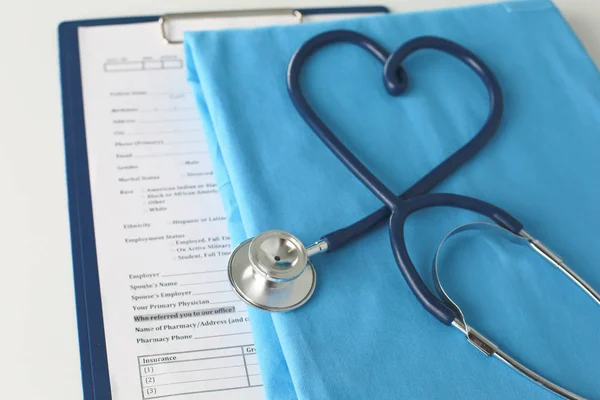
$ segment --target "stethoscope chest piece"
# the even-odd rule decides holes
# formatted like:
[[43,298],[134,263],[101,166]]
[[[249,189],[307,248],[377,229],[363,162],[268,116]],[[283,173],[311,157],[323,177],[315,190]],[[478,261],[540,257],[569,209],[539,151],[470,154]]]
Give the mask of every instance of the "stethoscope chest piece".
[[275,230],[271,230],[243,242],[234,249],[229,259],[228,268],[228,274],[231,285],[238,296],[248,304],[261,309],[274,312],[289,311],[301,306],[310,298],[314,291],[316,283],[316,276],[314,267],[308,257],[307,250],[300,240],[287,232]]

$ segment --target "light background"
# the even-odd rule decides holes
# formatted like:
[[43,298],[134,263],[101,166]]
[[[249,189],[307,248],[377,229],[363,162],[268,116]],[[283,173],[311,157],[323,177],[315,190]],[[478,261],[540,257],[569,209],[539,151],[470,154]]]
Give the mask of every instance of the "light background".
[[[100,1],[78,0],[6,0],[2,5],[0,27],[0,347],[0,398],[15,400],[22,399],[73,400],[82,398],[70,248],[67,195],[65,174],[57,38],[57,25],[63,20],[121,16],[155,15],[167,12],[280,7],[315,7],[329,5],[385,4],[395,11],[413,10],[458,5],[492,2],[488,0],[444,0],[379,2],[371,0],[326,0],[281,0],[222,0],[218,2],[203,0],[174,0],[159,2],[144,0],[106,0]],[[592,57],[600,66],[600,0],[554,0],[581,39]]]

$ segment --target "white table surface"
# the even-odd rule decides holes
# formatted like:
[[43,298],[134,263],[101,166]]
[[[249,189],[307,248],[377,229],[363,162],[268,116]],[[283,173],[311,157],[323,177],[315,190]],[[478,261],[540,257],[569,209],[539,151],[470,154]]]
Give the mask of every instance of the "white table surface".
[[[67,197],[65,175],[57,45],[57,24],[63,20],[134,15],[154,15],[168,12],[219,9],[379,4],[375,1],[263,0],[248,1],[238,0],[172,0],[158,3],[146,0],[107,0],[97,1],[67,0],[7,0],[2,3],[0,28],[2,48],[0,59],[0,224],[0,398],[15,400],[22,399],[73,400],[82,398],[71,261]],[[600,0],[555,0],[595,61],[600,65]],[[395,0],[386,4],[397,11],[491,1],[483,0],[441,0],[420,2]]]

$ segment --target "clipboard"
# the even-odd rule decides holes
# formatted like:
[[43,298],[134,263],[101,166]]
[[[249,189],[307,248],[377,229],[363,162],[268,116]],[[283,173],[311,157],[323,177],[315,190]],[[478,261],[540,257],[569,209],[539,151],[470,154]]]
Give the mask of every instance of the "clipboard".
[[61,81],[65,151],[74,280],[83,395],[85,400],[108,400],[112,398],[104,330],[103,316],[94,229],[85,128],[81,70],[79,48],[78,27],[131,24],[153,22],[157,22],[157,35],[161,35],[164,41],[169,44],[177,44],[182,42],[171,36],[169,28],[171,23],[184,19],[209,19],[213,18],[279,15],[290,14],[301,24],[303,17],[330,14],[365,14],[388,13],[388,9],[383,6],[356,6],[336,8],[275,9],[166,14],[161,16],[147,16],[68,21],[63,22],[58,26],[60,71]]

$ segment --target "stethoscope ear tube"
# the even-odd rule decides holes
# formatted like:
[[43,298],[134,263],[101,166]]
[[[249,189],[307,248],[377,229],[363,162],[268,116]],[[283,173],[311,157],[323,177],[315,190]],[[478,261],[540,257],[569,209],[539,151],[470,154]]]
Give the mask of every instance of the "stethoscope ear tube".
[[454,310],[431,293],[416,270],[407,251],[404,233],[404,227],[407,214],[399,211],[393,211],[390,220],[389,226],[391,246],[397,264],[404,278],[412,292],[426,310],[445,325],[450,325],[457,317]]
[[459,226],[448,233],[439,244],[434,257],[432,271],[434,283],[439,296],[448,307],[454,311],[457,317],[451,324],[461,331],[472,345],[488,356],[493,356],[499,359],[524,376],[552,392],[567,399],[574,400],[584,400],[586,399],[550,381],[527,367],[509,355],[467,323],[465,315],[457,303],[451,299],[448,293],[444,288],[440,276],[440,260],[446,243],[459,234],[468,231],[490,231],[507,240],[520,244],[529,246],[539,253],[548,261],[564,273],[579,286],[596,302],[600,305],[600,295],[595,291],[582,279],[571,270],[562,260],[546,247],[522,230],[517,234],[497,224],[485,222],[473,222]]
[[523,225],[517,220],[505,211],[491,204],[481,200],[466,196],[444,193],[432,193],[406,200],[401,203],[402,207],[393,210],[389,225],[391,246],[397,264],[403,276],[411,290],[426,310],[444,324],[449,325],[460,316],[457,311],[449,304],[442,301],[431,292],[420,277],[412,261],[407,249],[404,233],[405,222],[409,215],[422,209],[440,206],[458,208],[471,211],[488,218],[500,226],[515,234],[519,233],[522,229]]

